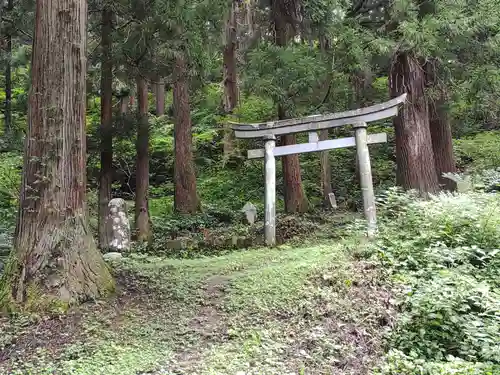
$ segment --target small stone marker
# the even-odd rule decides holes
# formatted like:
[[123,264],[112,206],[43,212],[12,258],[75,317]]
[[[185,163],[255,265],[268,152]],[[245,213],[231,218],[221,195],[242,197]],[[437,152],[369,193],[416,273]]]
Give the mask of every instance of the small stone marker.
[[106,261],[118,261],[122,259],[123,259],[123,257],[121,253],[117,252],[110,252],[103,255],[103,259]]
[[456,191],[459,193],[464,193],[472,190],[473,186],[470,176],[463,176],[456,173],[446,172],[442,174],[443,177],[448,179],[451,180],[456,183]]
[[328,194],[330,204],[332,208],[333,209],[337,209],[337,204],[335,194],[333,192]]
[[125,201],[120,198],[113,198],[108,204],[109,211],[106,224],[108,233],[109,243],[109,247],[110,251],[123,252],[130,250],[130,224],[127,216],[126,205]]
[[247,220],[250,225],[253,225],[254,224],[257,217],[257,210],[255,206],[250,202],[247,202],[244,206],[241,211],[245,213],[246,217]]

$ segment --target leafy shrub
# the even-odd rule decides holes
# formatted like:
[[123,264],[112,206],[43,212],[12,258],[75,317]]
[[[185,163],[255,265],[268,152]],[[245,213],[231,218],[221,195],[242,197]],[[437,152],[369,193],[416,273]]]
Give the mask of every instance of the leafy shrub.
[[301,235],[306,234],[311,234],[317,227],[317,223],[310,220],[306,217],[300,217],[288,215],[289,216],[284,216],[278,217],[276,225],[276,231],[278,236],[280,240],[288,240]]
[[229,209],[219,208],[211,206],[205,206],[203,212],[193,215],[185,215],[173,213],[165,216],[158,216],[153,218],[154,234],[160,238],[167,236],[167,238],[173,238],[183,234],[199,233],[204,229],[211,228],[215,228],[222,225],[228,225],[242,219],[242,212],[235,212]]
[[475,246],[482,249],[488,249],[495,248],[500,242],[500,202],[497,195],[474,192],[458,195],[442,193],[436,196],[431,196],[428,201],[419,200],[415,193],[402,193],[398,188],[394,188],[378,199],[381,216],[380,250],[383,254],[385,249],[389,249],[389,253],[408,262],[416,262],[415,266],[428,266],[428,260],[426,256],[429,245],[439,243],[451,248],[463,246]]
[[481,282],[462,268],[450,271],[442,270],[429,280],[418,281],[415,285],[416,289],[409,291],[402,305],[404,312],[400,318],[398,325],[392,336],[391,345],[406,353],[416,353],[420,357],[438,361],[444,360],[446,356],[451,355],[471,361],[491,361],[500,364],[500,349],[498,339],[500,335],[500,295],[485,282]]
[[[219,206],[226,207],[235,211],[239,210],[249,201],[256,205],[259,212],[262,212],[264,192],[263,167],[263,163],[255,162],[246,162],[242,168],[234,169],[220,169],[217,171],[212,170],[201,176],[198,187],[199,193],[202,201],[212,206]],[[277,178],[281,177],[278,174]]]
[[[162,219],[167,216],[173,215],[173,209],[174,205],[173,196],[171,195],[161,197],[157,198],[149,198],[149,212],[152,219],[154,222],[158,218]],[[159,194],[154,194],[157,195]]]
[[482,190],[488,192],[500,191],[500,168],[494,170],[491,169],[485,170],[475,175],[475,182],[474,186],[476,190]]
[[500,167],[500,131],[490,131],[478,133],[474,136],[458,140],[455,141],[455,149],[457,157],[457,163],[461,168],[468,167],[475,170],[494,169]]
[[447,358],[447,362],[432,362],[418,358],[415,354],[411,355],[406,355],[400,351],[396,350],[391,350],[386,357],[384,364],[374,371],[374,375],[494,375],[500,372],[500,366],[489,363],[469,362],[451,356]]
[[[498,193],[472,192],[462,194],[438,194],[425,201],[418,199],[415,193],[404,193],[395,188],[386,192],[379,200],[379,235],[375,245],[379,258],[402,287],[400,298],[401,315],[389,337],[388,344],[392,350],[379,370],[381,374],[495,374],[493,364],[500,364],[500,295],[498,291],[500,276],[500,202]],[[456,363],[463,363],[463,373],[461,367]]]
[[2,153],[0,156],[0,227],[3,230],[11,230],[15,224],[15,219],[17,211],[17,207],[20,191],[22,167],[22,156],[15,153]]
[[242,97],[239,106],[235,110],[234,115],[239,122],[260,122],[269,120],[273,118],[275,111],[275,106],[272,100],[257,96],[253,95],[247,95]]

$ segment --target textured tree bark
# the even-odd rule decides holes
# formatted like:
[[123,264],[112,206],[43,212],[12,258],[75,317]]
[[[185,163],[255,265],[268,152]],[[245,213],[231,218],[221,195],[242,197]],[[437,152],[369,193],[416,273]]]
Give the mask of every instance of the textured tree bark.
[[350,80],[353,87],[354,94],[353,101],[351,104],[351,108],[354,109],[361,108],[373,104],[368,99],[370,96],[370,91],[372,91],[372,85],[373,79],[372,74],[368,68],[364,70],[359,69],[351,74]]
[[140,242],[148,242],[151,236],[149,214],[148,198],[149,182],[149,134],[148,111],[148,87],[144,78],[138,75],[137,80],[138,112],[139,116],[138,120],[136,150],[137,154],[136,169],[136,185],[135,208],[135,224],[137,231],[137,240]]
[[177,212],[184,213],[194,213],[200,209],[200,202],[197,193],[196,179],[195,170],[193,162],[192,139],[192,128],[190,114],[190,109],[188,85],[187,68],[184,56],[178,55],[175,60],[173,94],[174,120],[174,144],[175,152],[174,175],[174,207]]
[[99,202],[98,223],[98,233],[99,247],[103,249],[107,248],[109,244],[108,232],[105,224],[108,211],[108,204],[111,199],[111,192],[113,177],[113,144],[112,93],[113,65],[111,53],[112,44],[111,36],[113,25],[113,13],[110,8],[105,7],[102,12],[101,40],[102,50],[101,77],[101,141],[100,145],[101,159],[101,164],[99,190],[98,198]]
[[88,227],[85,198],[86,190],[85,82],[86,68],[86,32],[87,2],[83,0],[38,0],[36,6],[35,29],[31,73],[32,84],[29,99],[28,132],[25,143],[24,170],[13,252],[0,284],[0,305],[5,309],[21,307],[28,310],[61,310],[72,304],[106,295],[114,288],[113,280],[95,244]]
[[456,183],[449,179],[443,177],[443,173],[450,172],[457,172],[453,149],[453,143],[451,126],[446,108],[447,97],[446,88],[441,86],[438,81],[436,69],[437,61],[430,61],[425,64],[427,86],[437,90],[437,96],[429,98],[429,109],[430,129],[435,162],[436,171],[440,185],[446,189],[451,191],[456,188]]
[[[300,166],[298,155],[289,155],[282,158],[284,182],[285,211],[288,213],[303,213],[308,211],[309,205],[302,184]],[[293,133],[292,135],[284,135],[282,138],[282,145],[292,145],[296,144],[296,137]]]
[[[289,213],[306,212],[309,205],[302,185],[299,159],[299,155],[286,155],[282,159],[284,182],[285,211]],[[290,36],[287,32],[287,22],[293,22],[294,17],[288,17],[284,12],[292,14],[296,9],[287,9],[293,2],[288,2],[281,0],[274,0],[272,3],[272,15],[275,31],[275,45],[282,47],[286,46]],[[296,136],[294,134],[282,136],[282,145],[291,145],[296,144]],[[285,119],[286,115],[285,111],[281,103],[278,103],[278,119]]]
[[159,116],[163,116],[165,113],[165,84],[163,78],[158,78],[158,82],[155,85],[156,107],[156,115]]
[[[224,33],[223,66],[224,80],[224,94],[223,101],[224,113],[228,115],[232,114],[237,105],[238,99],[237,65],[236,61],[237,39],[237,18],[238,0],[233,0],[227,15]],[[234,151],[234,135],[229,123],[225,122],[224,127],[223,152],[226,161],[231,157]]]
[[415,189],[422,193],[433,193],[439,190],[438,181],[435,166],[429,123],[428,105],[425,94],[425,76],[422,66],[415,57],[407,53],[397,53],[392,60],[390,75],[390,92],[392,97],[398,96],[405,92],[408,94],[405,104],[393,121],[395,129],[396,143],[397,181],[404,189]]
[[[332,177],[331,172],[331,166],[329,156],[329,151],[324,151],[320,153],[321,182],[322,193],[323,199],[323,206],[326,208],[332,208],[330,201],[330,195],[333,191],[331,181]],[[325,129],[320,132],[319,139],[321,141],[328,139],[328,129]]]

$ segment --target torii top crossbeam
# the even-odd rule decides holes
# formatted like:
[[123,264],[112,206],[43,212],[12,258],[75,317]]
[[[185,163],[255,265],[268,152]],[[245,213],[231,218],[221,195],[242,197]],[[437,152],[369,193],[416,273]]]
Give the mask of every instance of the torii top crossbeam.
[[395,116],[398,112],[398,106],[405,101],[407,93],[386,102],[359,109],[321,115],[316,115],[299,118],[249,124],[235,123],[231,123],[236,138],[261,138],[263,137],[314,131],[353,124],[371,122]]

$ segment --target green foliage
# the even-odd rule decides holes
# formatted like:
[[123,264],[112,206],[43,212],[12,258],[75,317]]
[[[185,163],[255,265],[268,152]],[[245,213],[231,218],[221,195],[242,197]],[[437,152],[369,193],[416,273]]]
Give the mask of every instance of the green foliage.
[[15,219],[17,211],[17,204],[19,199],[20,193],[22,162],[22,157],[15,153],[0,153],[0,226],[4,232],[12,230],[15,223]]
[[216,203],[234,210],[240,210],[248,200],[259,208],[263,207],[262,197],[264,196],[263,175],[263,167],[262,163],[248,161],[242,168],[236,169],[222,169],[217,172],[214,170],[206,172],[200,180],[199,189],[202,200],[212,205]]
[[189,215],[173,214],[166,216],[153,217],[155,231],[160,241],[156,246],[161,247],[161,238],[165,239],[165,235],[174,238],[178,235],[187,232],[188,235],[194,233],[201,233],[202,230],[208,228],[212,228],[233,223],[237,215],[232,211],[227,209],[204,207],[204,212],[196,215]]
[[268,98],[255,95],[249,95],[247,96],[241,97],[240,102],[238,106],[235,110],[234,115],[238,122],[250,122],[248,123],[256,122],[260,122],[272,119],[275,115],[276,108],[272,100]]
[[481,132],[473,136],[461,139],[455,141],[455,145],[456,153],[458,157],[457,164],[462,167],[466,166],[477,171],[488,169],[493,169],[500,168],[500,132],[498,131]]
[[247,314],[251,314],[253,310],[258,311],[286,310],[297,304],[305,297],[303,293],[311,292],[304,288],[304,283],[312,273],[316,274],[322,270],[328,270],[336,260],[332,257],[332,253],[342,256],[337,249],[333,250],[330,245],[322,245],[308,248],[301,248],[291,251],[281,251],[261,255],[256,259],[261,266],[257,269],[249,270],[233,282],[232,287],[233,294],[227,305],[227,309],[243,309]]
[[[350,344],[347,339],[354,326],[369,333],[373,344],[380,338],[380,333],[375,332],[377,317],[383,309],[377,298],[376,275],[371,275],[373,283],[364,280],[356,266],[348,263],[346,250],[355,244],[349,242],[342,244],[326,242],[314,245],[285,246],[274,249],[257,249],[208,258],[175,260],[158,257],[134,256],[120,266],[143,284],[167,296],[170,305],[180,302],[184,304],[193,303],[197,314],[188,327],[195,325],[194,337],[191,329],[182,328],[182,354],[192,359],[182,368],[185,373],[216,374],[233,374],[249,368],[247,363],[252,362],[252,371],[261,374],[274,374],[301,368],[303,373],[319,373],[329,371],[339,361],[347,357],[365,361],[369,356],[360,345]],[[371,284],[370,291],[365,294],[356,285],[365,282]],[[197,321],[202,321],[201,339],[196,333]],[[167,369],[176,369],[175,360],[166,365]],[[205,342],[203,338],[206,331],[210,332],[209,343]],[[373,304],[363,303],[369,295]],[[194,358],[190,356],[192,347],[197,354]],[[332,321],[339,318],[339,327]],[[347,366],[356,366],[354,361]]]
[[41,351],[37,358],[39,362],[35,364],[25,363],[19,363],[10,375],[24,375],[28,374],[45,375],[50,375],[56,373],[54,372],[75,375],[127,375],[135,374],[137,370],[144,371],[157,368],[160,361],[165,359],[168,354],[168,350],[157,344],[155,346],[149,345],[149,348],[144,342],[135,342],[129,343],[107,341],[91,345],[83,343],[75,344],[64,351],[58,364],[48,363],[44,363],[44,358],[47,354]]
[[288,116],[294,116],[308,110],[317,104],[315,96],[311,95],[316,87],[322,85],[326,72],[326,67],[318,50],[312,49],[304,45],[299,44],[285,48],[281,48],[270,44],[265,44],[250,53],[245,73],[246,90],[257,95],[267,98],[271,98],[275,103],[283,104]]
[[[320,373],[338,369],[339,374],[355,373],[362,362],[367,370],[382,357],[381,340],[387,327],[392,327],[387,340],[388,352],[383,361],[372,373],[379,375],[454,375],[493,375],[499,371],[498,340],[500,333],[499,256],[500,222],[498,194],[475,192],[458,195],[442,194],[424,201],[395,189],[386,193],[379,202],[379,236],[373,244],[361,245],[353,236],[340,241],[321,241],[309,235],[314,229],[309,226],[305,244],[281,246],[274,249],[253,249],[194,259],[180,259],[134,254],[114,265],[116,273],[125,285],[117,305],[98,305],[94,313],[86,311],[84,340],[77,340],[57,351],[57,356],[41,349],[28,360],[16,361],[13,374],[49,374],[51,370],[61,373],[87,374],[94,373],[125,375],[144,372],[173,371],[179,363],[177,358],[190,358],[182,364],[184,373],[217,374],[232,374],[245,369],[251,362],[256,373],[271,374],[299,369],[303,373]],[[232,212],[216,212],[218,208],[206,206],[203,214],[190,217],[169,216],[162,224],[189,230],[224,222],[220,216]],[[277,221],[295,231],[297,220],[281,218]],[[8,328],[4,346],[14,341],[16,333]],[[391,274],[394,291],[389,290],[388,280],[382,276],[383,271]],[[377,261],[369,259],[369,250],[376,249]],[[357,261],[350,258],[350,252],[358,257]],[[394,302],[392,293],[398,293]]]
[[[168,346],[163,342],[150,342],[146,339],[152,326],[132,327],[136,323],[133,316],[127,319],[133,332],[114,332],[109,329],[107,321],[101,322],[96,316],[94,321],[85,321],[86,334],[93,340],[79,340],[63,348],[59,354],[57,361],[54,361],[49,350],[40,347],[29,361],[23,360],[10,362],[10,375],[50,375],[55,373],[73,375],[132,375],[140,371],[152,371],[160,367],[162,363],[170,354]],[[100,332],[100,338],[94,336],[96,332]],[[28,325],[21,320],[21,324]],[[16,329],[22,329],[22,326]]]
[[443,361],[450,355],[471,361],[500,363],[500,356],[498,352],[498,338],[500,334],[500,295],[488,283],[468,274],[471,270],[466,267],[457,267],[457,270],[442,270],[429,280],[418,281],[408,293],[402,307],[404,311],[393,334],[391,345],[406,353],[415,353],[424,358],[437,361]]
[[495,375],[500,371],[500,367],[497,365],[465,361],[458,358],[449,357],[449,361],[445,363],[433,362],[421,359],[415,356],[409,356],[397,350],[391,350],[386,358],[386,363],[373,374],[378,375],[398,375],[402,374],[409,375]]
[[485,170],[475,175],[477,181],[476,182],[475,188],[480,191],[492,192],[495,191],[500,191],[500,168],[494,170]]
[[[459,195],[442,194],[430,197],[429,201],[422,201],[411,194],[390,190],[380,201],[380,232],[376,246],[379,259],[401,287],[399,306],[402,312],[389,338],[389,345],[392,351],[381,370],[383,374],[432,374],[436,373],[451,374],[461,361],[465,361],[466,374],[489,374],[500,362],[500,349],[498,339],[500,335],[500,295],[498,291],[500,276],[500,202],[497,194],[473,192]],[[415,372],[403,372],[405,368],[411,369]]]

